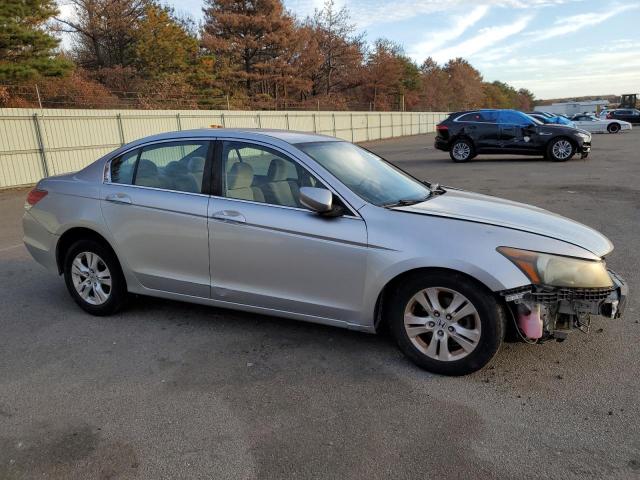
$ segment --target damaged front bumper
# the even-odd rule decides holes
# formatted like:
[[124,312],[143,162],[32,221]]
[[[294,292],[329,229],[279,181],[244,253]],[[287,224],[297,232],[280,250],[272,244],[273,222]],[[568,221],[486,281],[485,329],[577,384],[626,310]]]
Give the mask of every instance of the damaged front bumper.
[[591,143],[590,141],[586,141],[579,147],[578,152],[579,153],[581,159],[587,158],[591,150]]
[[501,293],[514,315],[516,325],[522,336],[522,331],[535,332],[536,328],[530,329],[531,322],[539,322],[538,334],[523,335],[529,338],[540,339],[548,339],[553,338],[564,339],[568,331],[578,329],[584,332],[588,332],[592,315],[598,315],[612,319],[620,318],[623,314],[626,306],[628,291],[627,283],[617,274],[609,269],[609,274],[614,285],[607,288],[565,288],[531,285],[514,289],[506,290]]

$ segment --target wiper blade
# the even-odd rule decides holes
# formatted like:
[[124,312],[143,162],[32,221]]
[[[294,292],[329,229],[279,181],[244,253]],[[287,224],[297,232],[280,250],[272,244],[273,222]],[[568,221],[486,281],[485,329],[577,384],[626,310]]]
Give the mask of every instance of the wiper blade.
[[389,208],[401,206],[408,206],[412,205],[426,201],[429,197],[431,195],[428,195],[424,197],[419,199],[401,199],[395,202],[388,203],[383,205],[384,208]]

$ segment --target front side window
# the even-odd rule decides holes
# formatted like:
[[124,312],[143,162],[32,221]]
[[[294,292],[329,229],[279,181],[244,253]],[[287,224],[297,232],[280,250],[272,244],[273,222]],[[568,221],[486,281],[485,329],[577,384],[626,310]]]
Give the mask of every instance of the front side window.
[[302,207],[299,198],[299,191],[302,186],[325,188],[308,170],[276,150],[258,145],[244,142],[224,141],[222,151],[223,185],[223,195],[228,198],[261,202],[275,205],[293,207]]
[[378,206],[388,206],[403,203],[413,203],[425,200],[430,194],[430,190],[423,184],[380,158],[374,154],[351,143],[339,141],[328,141],[298,144],[295,146],[311,157],[357,195],[366,201]]
[[134,185],[158,188],[199,194],[202,190],[203,177],[209,142],[186,141],[184,142],[170,142],[152,145],[142,148],[133,180]]
[[499,123],[503,124],[518,125],[532,125],[536,123],[532,118],[520,112],[514,111],[507,110],[499,112],[498,117]]

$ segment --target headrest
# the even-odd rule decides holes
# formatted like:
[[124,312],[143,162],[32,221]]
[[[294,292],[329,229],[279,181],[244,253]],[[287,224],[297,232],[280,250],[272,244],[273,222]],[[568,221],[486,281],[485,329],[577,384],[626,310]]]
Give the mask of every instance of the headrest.
[[197,172],[198,173],[203,171],[204,170],[205,160],[204,158],[199,156],[195,156],[190,159],[188,164],[188,168],[189,172],[193,173]]
[[227,188],[231,190],[251,187],[254,175],[252,167],[246,163],[238,162],[233,165],[227,176],[227,180],[228,184]]
[[154,162],[147,159],[141,159],[138,166],[137,173],[137,177],[152,177],[157,175],[158,171],[157,167]]
[[268,177],[269,181],[273,182],[278,181],[283,181],[287,179],[287,165],[285,161],[279,158],[275,158],[271,160],[268,171]]
[[166,175],[172,176],[176,176],[187,175],[188,173],[187,167],[183,164],[182,164],[177,161],[171,161],[164,169]]

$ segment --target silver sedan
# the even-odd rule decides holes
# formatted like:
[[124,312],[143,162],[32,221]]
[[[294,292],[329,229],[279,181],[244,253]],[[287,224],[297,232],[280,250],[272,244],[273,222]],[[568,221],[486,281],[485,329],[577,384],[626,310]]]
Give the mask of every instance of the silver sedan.
[[109,315],[121,309],[132,293],[268,314],[370,332],[388,328],[404,353],[419,366],[440,374],[461,375],[483,368],[497,352],[507,331],[529,343],[564,338],[569,330],[588,329],[591,314],[617,318],[623,311],[627,290],[625,283],[605,266],[604,257],[614,248],[608,239],[586,226],[535,207],[417,180],[364,148],[331,137],[286,131],[212,129],[166,133],[131,142],[76,173],[43,179],[28,195],[23,221],[25,243],[33,258],[52,271],[63,275],[69,292],[80,307],[94,315]]

